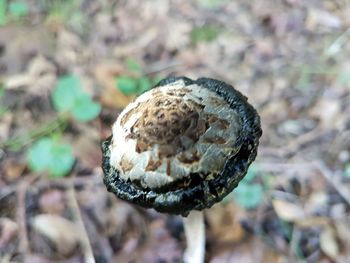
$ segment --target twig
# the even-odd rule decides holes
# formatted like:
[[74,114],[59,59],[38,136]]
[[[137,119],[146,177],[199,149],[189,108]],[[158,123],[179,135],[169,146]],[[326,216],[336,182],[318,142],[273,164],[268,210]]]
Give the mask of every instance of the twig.
[[285,146],[282,148],[278,148],[260,147],[260,151],[258,151],[264,155],[277,155],[277,156],[282,158],[287,157],[294,154],[306,145],[311,143],[317,140],[319,140],[330,135],[331,135],[337,131],[335,130],[328,130],[320,133],[317,127],[312,130],[306,133],[299,136],[295,139],[291,141]]
[[325,178],[335,189],[343,198],[348,204],[350,207],[350,192],[348,186],[344,185],[340,180],[340,177],[335,175],[334,173],[333,175],[331,170],[322,162],[319,161],[314,163],[315,167],[317,167],[317,168]]
[[340,36],[336,38],[334,42],[325,50],[323,55],[327,57],[333,56],[334,55],[342,51],[342,47],[347,41],[350,34],[350,28],[349,28],[343,32]]
[[17,188],[17,183],[16,185],[4,186],[1,187],[0,192],[0,200],[8,196],[9,195],[10,195],[15,192]]
[[10,263],[11,261],[11,259],[12,255],[10,254],[6,254],[1,257],[3,258],[0,258],[0,263]]
[[79,228],[81,235],[81,241],[83,249],[84,257],[85,258],[84,262],[89,263],[94,263],[96,262],[94,257],[93,252],[87,232],[83,221],[82,218],[79,206],[76,198],[75,191],[73,183],[71,183],[69,187],[68,195],[72,211],[73,214]]
[[[46,179],[41,179],[40,181],[36,182],[34,186],[39,188],[43,188],[55,186],[60,186],[65,187],[70,183],[68,182],[72,182],[75,187],[77,187],[84,186],[89,184],[96,185],[102,184],[102,175],[98,174],[93,174],[95,175],[87,176],[81,176],[72,178],[66,177],[68,178]],[[15,192],[19,185],[20,184],[10,184],[12,185],[2,186],[0,189],[0,200]]]
[[63,115],[60,115],[52,121],[51,121],[40,126],[25,134],[13,136],[4,142],[0,144],[0,148],[14,147],[19,146],[24,146],[39,138],[53,133],[54,131],[59,130],[61,131],[65,129],[65,127],[67,124],[67,117],[65,114],[61,114]]
[[183,63],[178,61],[174,61],[169,63],[159,62],[149,66],[144,72],[144,74],[148,75],[157,73],[173,68],[185,66],[184,65]]
[[19,251],[24,255],[26,255],[28,251],[28,237],[26,219],[26,210],[25,203],[26,193],[28,185],[29,185],[27,180],[24,180],[24,181],[20,183],[17,189],[17,219],[18,224],[19,228]]
[[26,178],[22,181],[20,183],[18,187],[17,188],[17,215],[16,215],[19,228],[19,251],[24,255],[28,253],[29,251],[29,247],[27,227],[26,212],[26,195],[29,185],[39,177],[40,177],[40,175],[36,174]]
[[341,177],[335,174],[321,161],[314,161],[307,163],[295,163],[291,164],[285,163],[271,163],[257,162],[256,165],[259,169],[266,171],[272,171],[276,172],[290,170],[300,170],[304,171],[307,169],[316,169],[323,175],[327,182],[331,184],[339,194],[347,203],[350,207],[350,191],[348,187],[341,182]]
[[84,186],[90,184],[95,185],[102,184],[103,182],[102,175],[100,174],[93,174],[95,175],[83,176],[78,176],[62,178],[52,179],[43,179],[39,181],[34,185],[39,188],[44,188],[50,186],[57,186],[66,187],[68,184],[70,187],[71,183],[74,187],[76,187]]
[[289,254],[290,256],[293,261],[297,261],[297,257],[298,259],[300,256],[298,252],[298,242],[300,239],[301,234],[300,229],[296,227],[293,224],[293,228],[291,236],[289,251]]

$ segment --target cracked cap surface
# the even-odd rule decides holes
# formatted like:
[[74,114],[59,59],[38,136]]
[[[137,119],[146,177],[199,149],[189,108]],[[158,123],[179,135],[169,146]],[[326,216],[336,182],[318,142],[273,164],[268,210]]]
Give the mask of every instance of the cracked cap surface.
[[103,143],[103,167],[105,174],[104,180],[108,189],[123,199],[147,207],[152,207],[159,211],[178,214],[186,214],[192,209],[200,210],[210,206],[219,201],[232,190],[243,177],[250,163],[255,158],[258,140],[261,135],[260,120],[255,110],[247,102],[245,97],[228,85],[216,80],[203,78],[196,81],[185,78],[169,78],[162,81],[153,89],[141,95],[124,109],[113,126],[113,135]]

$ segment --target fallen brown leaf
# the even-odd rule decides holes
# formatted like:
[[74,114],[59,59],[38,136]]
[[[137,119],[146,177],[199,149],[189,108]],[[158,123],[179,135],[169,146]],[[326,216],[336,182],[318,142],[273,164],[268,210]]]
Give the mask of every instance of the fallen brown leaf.
[[280,218],[288,222],[293,222],[299,220],[301,220],[305,218],[305,214],[304,209],[300,206],[302,205],[298,204],[282,200],[276,199],[272,201],[273,208],[274,206],[275,211],[279,217]]
[[320,246],[322,250],[326,255],[335,260],[336,260],[337,257],[339,253],[339,246],[334,232],[332,228],[331,227],[327,227],[322,230],[320,237]]
[[219,204],[213,207],[207,211],[206,216],[207,219],[215,240],[217,242],[238,242],[242,240],[246,235],[246,233],[243,228],[239,221],[240,217],[242,217],[243,211],[242,209],[232,203],[226,204],[228,205]]
[[312,31],[319,31],[320,29],[324,30],[339,29],[342,25],[342,21],[338,17],[331,13],[326,11],[313,8],[309,8],[307,18],[305,24],[306,24],[306,28]]
[[3,164],[3,168],[2,172],[4,177],[3,178],[8,182],[13,182],[21,176],[26,167],[26,164],[23,162],[18,162],[18,159],[16,158],[12,159],[8,158],[10,159],[6,159]]
[[97,65],[94,71],[95,72],[95,76],[99,83],[103,86],[104,90],[102,92],[101,96],[101,100],[102,104],[109,107],[118,108],[123,108],[134,98],[126,96],[117,89],[115,85],[115,77],[125,72],[124,68],[120,64],[106,63]]
[[32,226],[34,230],[47,238],[54,244],[59,254],[64,255],[70,255],[76,248],[81,238],[81,234],[78,227],[72,222],[67,219],[57,215],[41,214],[34,217],[32,222]]
[[9,242],[16,236],[18,231],[18,224],[9,218],[3,217],[1,218],[0,219],[0,248],[3,247]]
[[341,106],[338,99],[333,99],[321,98],[316,104],[310,111],[310,115],[318,119],[319,119],[322,128],[325,129],[331,129],[335,127],[335,125],[339,127],[343,126],[342,125],[342,121],[340,111],[341,113]]
[[61,191],[57,189],[50,189],[42,193],[39,199],[39,204],[40,210],[44,213],[62,215],[65,209],[65,202],[64,197],[62,191]]

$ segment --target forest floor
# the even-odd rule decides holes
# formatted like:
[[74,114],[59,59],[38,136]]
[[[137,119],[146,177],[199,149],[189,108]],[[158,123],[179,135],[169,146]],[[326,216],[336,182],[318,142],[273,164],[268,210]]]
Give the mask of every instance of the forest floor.
[[350,262],[350,0],[319,1],[285,0],[268,1],[186,0],[109,1],[105,0],[0,1],[0,262],[88,262],[93,256],[97,262],[132,262],[139,263],[181,262],[186,244],[181,217],[162,214],[125,203],[107,192],[102,180],[100,143],[111,134],[111,126],[124,106],[141,91],[149,88],[160,79],[171,75],[184,76],[195,79],[205,76],[219,79],[231,84],[248,97],[261,116],[263,133],[257,158],[241,185],[222,202],[205,211],[206,227],[206,261],[211,263],[232,262],[323,262]]

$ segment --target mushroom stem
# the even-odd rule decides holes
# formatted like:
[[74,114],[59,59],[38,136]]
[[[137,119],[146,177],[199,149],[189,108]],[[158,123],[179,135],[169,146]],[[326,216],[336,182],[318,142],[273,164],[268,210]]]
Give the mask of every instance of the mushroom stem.
[[205,235],[204,220],[204,216],[203,212],[199,211],[191,211],[187,218],[184,218],[184,227],[187,244],[187,248],[184,254],[184,263],[204,263],[205,247]]

